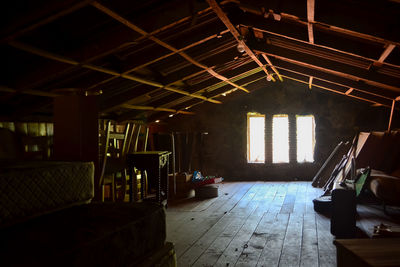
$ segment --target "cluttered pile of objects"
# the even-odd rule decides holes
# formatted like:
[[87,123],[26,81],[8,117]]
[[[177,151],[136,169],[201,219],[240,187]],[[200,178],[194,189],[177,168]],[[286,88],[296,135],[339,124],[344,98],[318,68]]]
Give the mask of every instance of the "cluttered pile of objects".
[[[350,238],[355,236],[356,226],[356,207],[358,199],[368,192],[382,203],[382,208],[386,212],[386,206],[400,206],[400,131],[391,131],[387,132],[362,132],[356,135],[352,143],[346,143],[342,142],[338,144],[316,175],[313,180],[312,185],[323,189],[324,193],[313,201],[315,211],[331,214],[331,233],[337,237],[344,238]],[[379,227],[381,231],[384,227]]]
[[184,172],[169,175],[169,195],[176,198],[186,198],[194,196],[198,198],[207,198],[218,197],[219,185],[223,180],[223,178],[211,175],[203,176],[200,171],[195,171],[192,173]]

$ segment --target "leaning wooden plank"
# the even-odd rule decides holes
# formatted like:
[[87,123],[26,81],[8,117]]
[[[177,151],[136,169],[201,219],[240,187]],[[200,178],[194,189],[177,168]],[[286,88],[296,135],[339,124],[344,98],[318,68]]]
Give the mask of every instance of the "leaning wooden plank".
[[344,146],[345,146],[344,142],[340,141],[336,146],[314,177],[312,181],[312,185],[316,187],[321,187],[326,183],[327,177],[332,171],[334,167],[337,163],[339,156],[339,161],[341,157],[342,157],[343,153],[339,153],[344,149],[340,149]]

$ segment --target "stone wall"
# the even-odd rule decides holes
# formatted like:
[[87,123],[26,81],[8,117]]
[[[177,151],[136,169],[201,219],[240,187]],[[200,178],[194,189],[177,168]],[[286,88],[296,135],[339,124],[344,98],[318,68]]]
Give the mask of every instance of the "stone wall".
[[[314,175],[337,144],[342,140],[351,140],[357,131],[386,130],[390,112],[390,108],[378,107],[372,107],[369,103],[315,88],[311,90],[305,85],[286,80],[282,83],[261,81],[252,85],[253,92],[249,94],[242,92],[236,92],[221,99],[225,103],[221,105],[205,103],[192,110],[197,114],[193,116],[178,115],[168,120],[169,130],[175,131],[195,133],[197,140],[192,153],[192,170],[200,169],[204,173],[210,175],[220,175],[226,179],[233,180],[311,180]],[[257,112],[266,115],[266,127],[270,126],[271,119],[274,114],[305,115],[311,114],[315,116],[316,126],[316,143],[314,159],[314,163],[306,163],[300,164],[295,161],[287,164],[249,164],[246,157],[247,143],[247,112]],[[395,126],[399,127],[398,120],[394,120]],[[293,137],[295,143],[295,129]]]

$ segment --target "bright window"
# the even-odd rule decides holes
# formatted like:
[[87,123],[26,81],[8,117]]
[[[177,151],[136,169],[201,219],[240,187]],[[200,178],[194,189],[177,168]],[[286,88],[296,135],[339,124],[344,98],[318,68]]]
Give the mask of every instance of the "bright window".
[[297,141],[297,162],[301,163],[302,162],[314,162],[315,133],[315,125],[314,116],[311,115],[305,116],[296,115]]
[[289,130],[288,115],[274,115],[272,125],[272,137],[273,159],[273,163],[289,163]]
[[248,142],[248,163],[265,163],[265,116],[260,114],[254,113],[247,113],[247,120]]

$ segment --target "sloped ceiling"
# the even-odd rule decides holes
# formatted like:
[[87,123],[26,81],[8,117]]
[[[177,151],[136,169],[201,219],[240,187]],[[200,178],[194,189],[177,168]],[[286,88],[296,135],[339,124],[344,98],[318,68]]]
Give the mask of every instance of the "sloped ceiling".
[[400,1],[365,0],[343,1],[294,0],[278,1],[235,0],[229,1],[167,1],[163,0],[141,1],[116,0],[90,1],[56,1],[42,0],[38,1],[7,1],[1,29],[1,55],[3,67],[0,89],[0,116],[4,119],[19,119],[34,115],[51,118],[53,98],[63,94],[98,94],[101,116],[120,120],[155,119],[174,114],[191,115],[191,107],[207,102],[218,105],[224,102],[224,95],[232,93],[238,96],[249,93],[260,80],[280,83],[286,80],[294,80],[320,90],[327,90],[376,105],[391,106],[400,95]]

